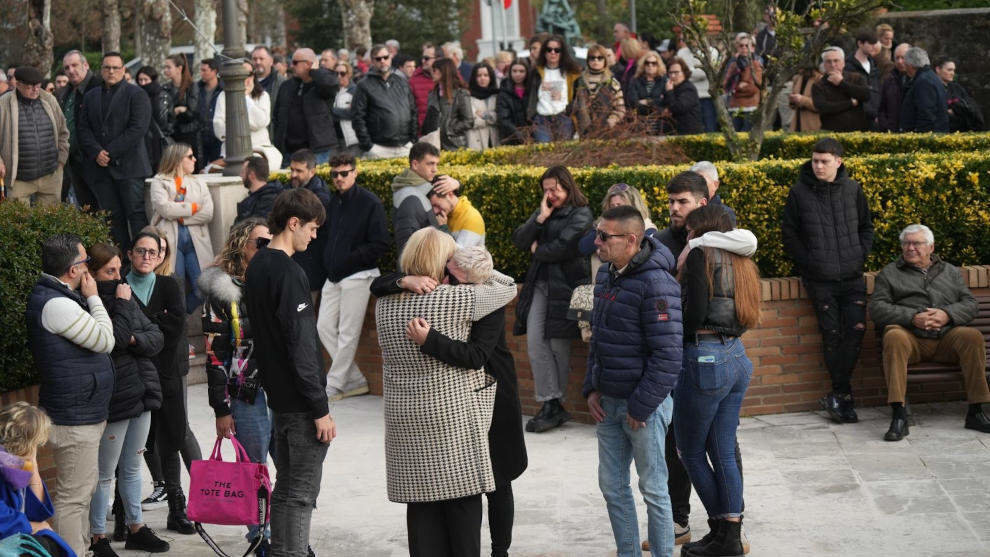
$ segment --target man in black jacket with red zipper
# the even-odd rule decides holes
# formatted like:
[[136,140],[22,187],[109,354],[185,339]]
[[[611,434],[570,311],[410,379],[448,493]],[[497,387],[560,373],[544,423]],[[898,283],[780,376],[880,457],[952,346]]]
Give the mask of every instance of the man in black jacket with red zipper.
[[819,401],[832,420],[838,423],[858,422],[851,390],[851,376],[857,360],[866,327],[866,289],[863,275],[865,260],[872,248],[873,236],[872,216],[862,187],[849,177],[842,162],[843,148],[834,138],[824,138],[815,144],[811,161],[801,167],[798,180],[789,193],[782,219],[782,233],[785,250],[794,262],[814,307],[823,339],[824,361],[832,380],[832,391]]

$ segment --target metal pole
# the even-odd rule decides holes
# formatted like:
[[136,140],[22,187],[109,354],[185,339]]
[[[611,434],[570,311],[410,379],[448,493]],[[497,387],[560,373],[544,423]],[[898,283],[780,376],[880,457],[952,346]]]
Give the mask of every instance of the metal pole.
[[492,49],[492,57],[496,54],[498,50],[498,45],[496,35],[496,1],[500,0],[489,0],[490,12],[491,33]]
[[245,89],[245,81],[252,73],[244,68],[246,54],[242,30],[238,30],[237,0],[223,0],[223,11],[224,41],[222,75],[226,105],[225,176],[240,176],[241,165],[251,154],[252,150],[247,113]]
[[637,32],[636,4],[636,0],[630,0],[630,6],[631,12],[630,23],[632,32]]

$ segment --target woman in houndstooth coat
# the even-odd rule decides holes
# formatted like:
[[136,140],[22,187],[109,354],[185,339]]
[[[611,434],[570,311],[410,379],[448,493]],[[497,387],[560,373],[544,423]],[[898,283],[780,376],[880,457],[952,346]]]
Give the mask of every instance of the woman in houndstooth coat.
[[[384,364],[383,377],[387,481],[389,501],[408,504],[407,515],[410,555],[478,555],[480,551],[481,494],[495,490],[488,440],[496,388],[494,378],[481,369],[470,370],[449,365],[424,354],[411,338],[414,325],[426,326],[454,340],[467,341],[473,322],[506,305],[517,294],[513,279],[496,272],[490,280],[482,284],[454,286],[443,283],[427,295],[399,294],[379,298],[376,307],[376,321]],[[446,265],[457,247],[450,236],[433,228],[425,228],[410,236],[399,263],[407,274],[429,277],[442,283]]]

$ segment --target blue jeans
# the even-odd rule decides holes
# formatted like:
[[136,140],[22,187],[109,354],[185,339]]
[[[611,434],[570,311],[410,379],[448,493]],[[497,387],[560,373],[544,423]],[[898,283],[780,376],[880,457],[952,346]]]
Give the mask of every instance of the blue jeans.
[[[236,398],[231,399],[230,407],[235,426],[237,440],[245,449],[252,462],[261,463],[266,463],[271,439],[271,420],[265,392],[260,388],[253,405]],[[250,542],[258,534],[259,526],[249,526],[247,537]],[[270,538],[270,529],[266,530],[266,538]]]
[[677,446],[683,463],[710,518],[717,519],[741,516],[743,498],[742,477],[736,461],[736,432],[739,422],[739,411],[753,372],[753,366],[746,354],[742,343],[737,337],[723,343],[717,340],[704,340],[684,346],[682,375],[674,392],[674,425]]
[[599,485],[605,500],[619,557],[639,557],[641,553],[639,531],[634,500],[630,485],[630,462],[635,461],[639,482],[639,488],[647,507],[648,519],[648,535],[652,556],[672,556],[674,545],[673,518],[667,486],[668,473],[664,456],[666,432],[672,417],[672,402],[669,396],[648,419],[644,428],[633,431],[627,423],[627,400],[603,396],[600,401],[607,417],[596,428],[599,453]]
[[573,121],[564,113],[551,116],[536,115],[534,118],[533,138],[538,143],[545,143],[553,141],[564,141],[572,139],[574,135],[574,130]]
[[718,122],[713,100],[710,98],[700,99],[701,114],[704,125],[705,132],[710,133],[718,130]]
[[175,276],[185,280],[186,289],[186,309],[188,314],[192,314],[202,302],[199,296],[197,281],[201,273],[200,267],[193,243],[187,226],[179,224],[177,246],[173,246],[176,251],[175,264]]
[[141,475],[142,457],[150,427],[150,411],[146,411],[136,417],[107,424],[100,441],[98,462],[99,480],[90,502],[89,519],[91,534],[106,534],[106,523],[107,509],[114,492],[113,486],[115,469],[119,468],[119,476],[117,482],[125,513],[125,521],[127,525],[143,524],[141,504],[142,479]]

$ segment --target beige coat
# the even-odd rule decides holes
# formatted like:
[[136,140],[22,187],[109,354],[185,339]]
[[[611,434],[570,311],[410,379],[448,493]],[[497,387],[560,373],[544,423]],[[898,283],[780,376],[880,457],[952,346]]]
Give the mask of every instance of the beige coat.
[[[160,174],[153,178],[150,187],[150,196],[153,212],[151,224],[160,229],[168,243],[170,255],[170,262],[174,269],[178,231],[178,219],[182,218],[189,231],[200,267],[203,270],[213,263],[214,255],[208,226],[213,217],[214,206],[208,187],[194,175],[183,176],[183,183],[187,189],[184,202],[174,202],[176,194],[175,182],[173,177]],[[193,203],[197,204],[197,212],[193,214]]]
[[820,117],[813,103],[811,94],[812,86],[822,77],[820,73],[815,71],[812,76],[806,77],[800,74],[794,76],[793,81],[792,94],[801,95],[796,104],[791,106],[795,109],[795,113],[791,120],[790,131],[797,131],[799,119],[800,121],[800,132],[811,132],[821,130],[821,122]]
[[[15,181],[19,154],[17,137],[19,132],[18,125],[19,116],[18,109],[17,95],[16,90],[0,96],[0,157],[6,168],[6,183],[11,184]],[[69,131],[63,114],[55,97],[43,89],[39,98],[45,111],[52,120],[57,143],[59,167],[65,166],[69,153]]]
[[[471,97],[471,106],[474,117],[474,126],[466,132],[469,150],[481,151],[496,146],[496,128],[495,124],[497,95],[493,95],[484,100]],[[478,111],[490,114],[490,121],[478,116]]]

